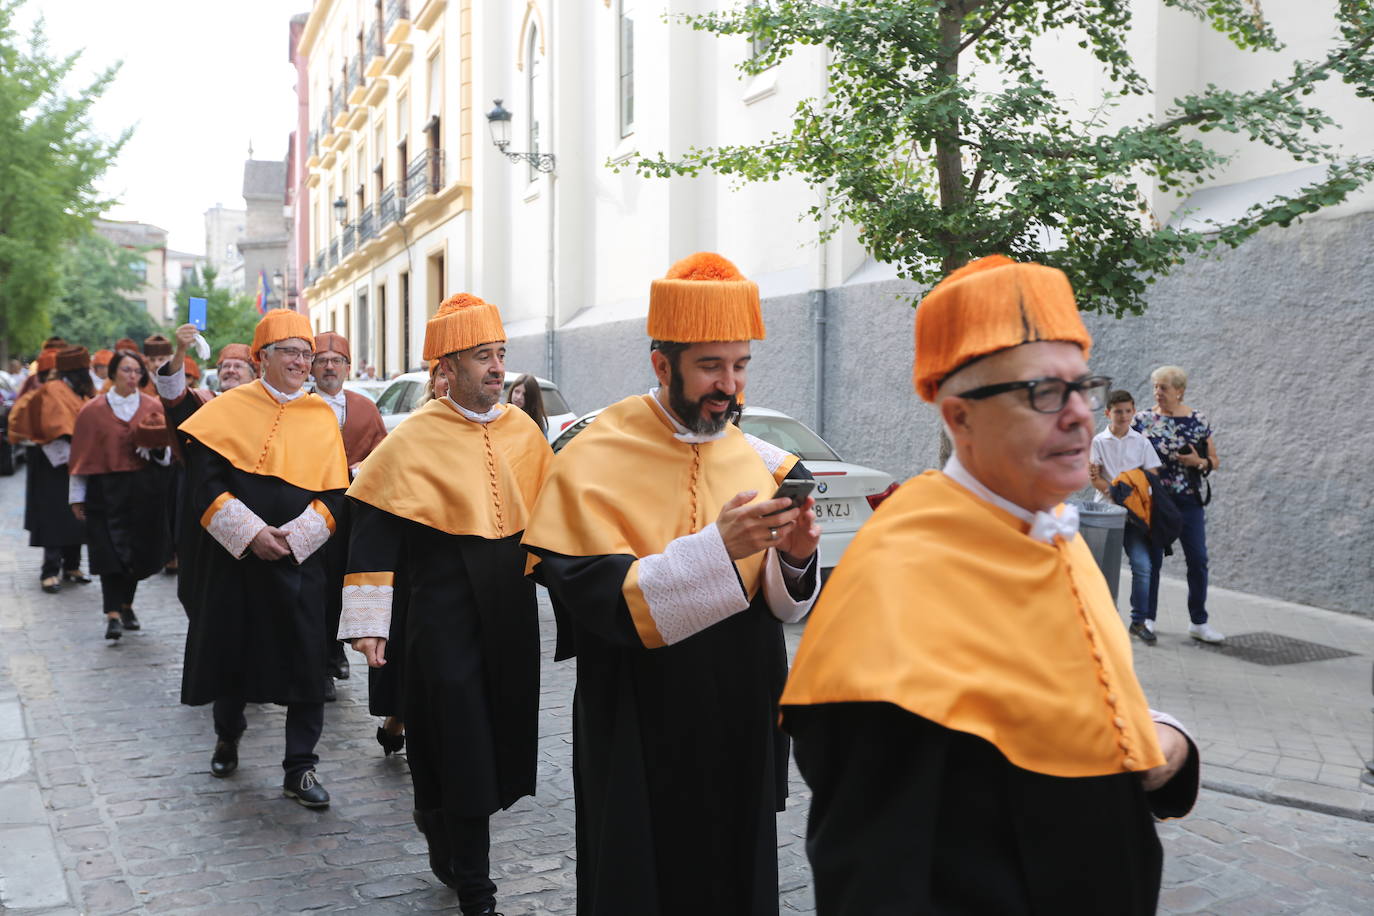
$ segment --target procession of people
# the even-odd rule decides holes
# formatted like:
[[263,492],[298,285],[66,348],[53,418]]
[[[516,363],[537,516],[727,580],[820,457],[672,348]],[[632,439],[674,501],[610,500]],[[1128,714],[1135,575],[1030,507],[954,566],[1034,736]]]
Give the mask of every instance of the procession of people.
[[[1107,495],[1142,463],[1103,470],[1093,443],[1097,418],[1109,409],[1110,378],[1089,370],[1092,343],[1061,271],[990,255],[949,274],[917,308],[912,381],[954,443],[948,463],[904,482],[863,527],[822,590],[812,474],[796,456],[740,430],[755,342],[766,338],[758,286],[718,253],[686,256],[649,285],[645,350],[622,356],[645,366],[657,385],[613,404],[555,456],[532,376],[503,404],[507,337],[499,306],[468,292],[449,296],[426,323],[423,352],[431,370],[426,401],[389,434],[372,402],[342,387],[353,367],[349,340],[286,308],[265,312],[251,339],[218,353],[219,393],[194,387],[196,326],[96,352],[50,337],[10,418],[10,439],[28,444],[25,526],[42,554],[38,586],[49,593],[88,582],[81,550],[101,582],[104,638],[114,644],[144,624],[134,610],[140,580],[174,568],[187,624],[180,702],[210,708],[209,777],[233,778],[251,703],[285,706],[282,794],[309,809],[332,802],[316,770],[326,702],[349,672],[345,642],[364,658],[382,751],[407,753],[415,818],[434,877],[452,889],[464,916],[499,913],[490,852],[493,823],[538,786],[540,663],[575,663],[572,745],[577,911],[588,916],[778,916],[777,814],[786,804],[791,753],[812,792],[806,842],[820,914],[1155,912],[1163,873],[1155,820],[1186,815],[1199,793],[1199,745],[1177,718],[1151,708],[1133,669],[1131,634],[1153,633],[1153,610],[1134,606],[1130,633],[1065,500],[1091,482]],[[1208,641],[1201,507],[1186,537],[1195,638]],[[1217,467],[1206,423],[1165,465]],[[538,588],[547,589],[558,632],[553,659],[540,659]],[[790,675],[784,624],[806,623]],[[1134,557],[1165,550],[1145,530],[1129,544]],[[1187,382],[1163,372],[1166,397]]]

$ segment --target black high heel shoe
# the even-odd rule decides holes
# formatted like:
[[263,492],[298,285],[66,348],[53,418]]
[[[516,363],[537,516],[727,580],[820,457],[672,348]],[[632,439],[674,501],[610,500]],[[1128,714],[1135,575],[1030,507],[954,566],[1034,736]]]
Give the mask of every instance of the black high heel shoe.
[[383,727],[378,726],[376,736],[376,740],[383,750],[385,756],[401,751],[405,744],[405,736],[404,732],[393,735]]
[[93,580],[85,575],[83,571],[79,569],[64,571],[62,578],[65,583],[76,584],[90,584]]

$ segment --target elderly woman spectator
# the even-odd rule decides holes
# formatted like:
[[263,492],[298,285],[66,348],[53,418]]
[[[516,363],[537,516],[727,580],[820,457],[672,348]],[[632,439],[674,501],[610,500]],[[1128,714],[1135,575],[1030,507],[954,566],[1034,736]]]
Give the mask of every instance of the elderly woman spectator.
[[522,409],[533,419],[543,432],[547,433],[548,429],[547,415],[543,403],[542,393],[536,378],[529,374],[521,374],[511,386],[507,402]]
[[[1188,380],[1187,373],[1177,366],[1161,366],[1151,374],[1156,406],[1137,412],[1133,424],[1153,445],[1161,460],[1159,477],[1179,508],[1183,524],[1179,539],[1185,557],[1188,587],[1189,635],[1203,642],[1220,643],[1226,638],[1211,626],[1206,605],[1208,582],[1208,561],[1205,531],[1205,506],[1210,497],[1210,487],[1203,479],[1220,465],[1211,425],[1206,417],[1183,402]],[[1163,555],[1162,546],[1151,545],[1150,618],[1157,612],[1159,578]]]

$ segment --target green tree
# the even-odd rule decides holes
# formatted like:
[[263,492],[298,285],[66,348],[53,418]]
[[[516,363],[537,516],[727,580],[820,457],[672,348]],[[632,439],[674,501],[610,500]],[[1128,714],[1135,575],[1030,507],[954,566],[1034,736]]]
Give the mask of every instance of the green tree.
[[218,275],[213,267],[207,265],[199,275],[193,272],[189,281],[180,286],[177,296],[176,326],[188,322],[190,296],[207,299],[207,327],[203,335],[211,346],[212,358],[217,357],[222,347],[230,343],[251,343],[256,325],[260,317],[253,303],[253,299],[244,293],[236,294],[227,288],[214,285]]
[[91,130],[90,110],[113,80],[117,66],[104,71],[89,85],[70,94],[62,85],[75,68],[79,53],[60,58],[50,56],[41,19],[23,49],[13,25],[17,9],[25,0],[0,0],[0,360],[6,359],[11,345],[32,351],[49,331],[49,311],[60,293],[60,264],[67,244],[87,230],[91,220],[109,204],[95,191],[95,182],[108,169],[129,135],[128,130],[113,140],[102,139]]
[[[857,226],[862,244],[877,259],[895,264],[902,275],[927,286],[974,257],[996,252],[1058,266],[1070,276],[1083,308],[1119,315],[1143,311],[1146,286],[1190,256],[1237,245],[1267,225],[1282,225],[1341,201],[1374,175],[1374,157],[1347,157],[1322,139],[1334,120],[1310,102],[1313,90],[1325,80],[1342,79],[1362,98],[1374,96],[1374,14],[1369,0],[1339,0],[1335,43],[1325,59],[1295,62],[1263,89],[1238,91],[1215,86],[1175,99],[1162,117],[1123,122],[1121,104],[1151,91],[1126,49],[1132,20],[1130,0],[760,0],[737,10],[677,17],[696,30],[755,38],[760,51],[741,66],[746,75],[759,73],[791,56],[799,46],[823,46],[830,62],[827,94],[798,104],[791,128],[757,144],[690,150],[682,157],[642,156],[632,166],[647,176],[694,175],[705,169],[751,181],[798,175],[820,194],[811,217],[833,216]],[[1284,151],[1299,163],[1325,166],[1324,176],[1294,193],[1255,206],[1235,222],[1196,229],[1156,225],[1147,193],[1149,179],[1160,192],[1181,195],[1218,174],[1231,157],[1203,141],[1219,132]],[[1072,37],[1098,60],[1111,87],[1088,115],[1077,115],[1036,64],[1035,41],[1056,32]],[[1165,4],[1197,17],[1246,51],[1266,55],[1282,47],[1253,0],[1164,0]]]
[[93,232],[88,232],[66,248],[60,267],[60,294],[51,311],[51,323],[67,341],[84,346],[93,351],[112,346],[114,341],[126,336],[140,342],[149,335],[164,330],[144,309],[125,298],[123,293],[141,290],[145,282],[139,267],[147,264],[141,252],[127,249]]

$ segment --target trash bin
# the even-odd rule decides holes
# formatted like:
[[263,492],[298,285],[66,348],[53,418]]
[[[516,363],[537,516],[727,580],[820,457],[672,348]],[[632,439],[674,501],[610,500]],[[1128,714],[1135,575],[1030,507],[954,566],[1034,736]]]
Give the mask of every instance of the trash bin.
[[1124,507],[1110,502],[1074,502],[1079,512],[1081,534],[1089,547],[1109,586],[1114,602],[1117,598],[1123,549],[1124,531],[1128,514]]

